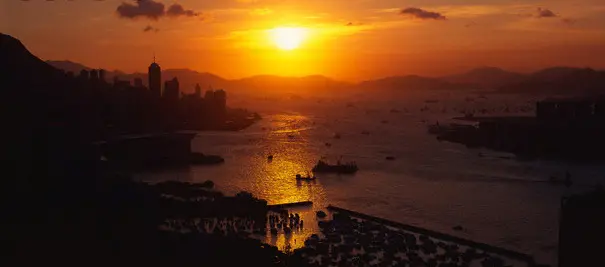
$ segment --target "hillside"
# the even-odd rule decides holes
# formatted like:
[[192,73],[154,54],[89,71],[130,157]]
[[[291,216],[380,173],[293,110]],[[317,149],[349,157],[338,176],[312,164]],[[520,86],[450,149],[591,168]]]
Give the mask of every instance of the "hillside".
[[481,87],[485,89],[492,89],[500,87],[506,85],[520,82],[527,78],[527,75],[511,72],[494,67],[483,67],[471,70],[465,73],[443,77],[440,79],[453,83],[459,83],[474,84]]

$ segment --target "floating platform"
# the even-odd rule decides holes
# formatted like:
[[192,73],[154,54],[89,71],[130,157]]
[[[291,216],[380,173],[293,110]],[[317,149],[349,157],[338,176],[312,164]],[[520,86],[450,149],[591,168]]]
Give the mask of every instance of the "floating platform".
[[310,201],[304,201],[302,202],[297,202],[278,204],[272,205],[268,205],[269,210],[280,210],[293,207],[304,206],[312,206],[314,202]]

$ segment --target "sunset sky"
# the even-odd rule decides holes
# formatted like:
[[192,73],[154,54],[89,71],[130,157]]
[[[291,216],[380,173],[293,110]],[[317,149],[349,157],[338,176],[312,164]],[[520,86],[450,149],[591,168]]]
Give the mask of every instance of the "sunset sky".
[[[142,0],[53,0],[1,0],[0,5],[0,31],[18,38],[35,54],[45,60],[71,60],[88,66],[130,72],[145,71],[155,54],[162,68],[186,68],[214,73],[227,78],[237,78],[259,74],[294,76],[317,74],[353,81],[395,75],[416,74],[434,76],[459,72],[480,66],[495,66],[517,71],[530,71],[554,65],[605,68],[605,0],[589,0],[518,1],[512,0],[311,0]],[[296,28],[305,33],[298,48],[283,51],[275,42],[271,29],[280,28]]]

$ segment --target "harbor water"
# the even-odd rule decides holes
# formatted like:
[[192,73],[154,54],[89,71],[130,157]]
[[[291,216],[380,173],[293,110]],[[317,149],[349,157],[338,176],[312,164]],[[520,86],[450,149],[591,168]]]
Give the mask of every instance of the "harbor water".
[[[150,181],[175,180],[193,182],[214,181],[217,189],[228,194],[246,191],[273,204],[277,204],[310,200],[314,203],[312,207],[293,208],[293,212],[301,213],[306,228],[289,238],[282,236],[270,238],[266,241],[281,247],[289,244],[293,247],[302,246],[305,238],[318,230],[314,211],[323,209],[330,204],[368,214],[534,255],[539,263],[556,264],[559,207],[561,197],[568,194],[585,191],[604,180],[605,169],[601,166],[539,161],[518,161],[510,154],[479,149],[470,149],[462,145],[438,141],[426,131],[427,124],[455,116],[454,106],[443,103],[407,105],[397,101],[379,100],[358,101],[347,105],[345,100],[314,99],[305,101],[290,99],[282,101],[263,100],[249,107],[264,116],[261,121],[240,132],[200,132],[191,144],[194,151],[224,156],[225,164],[215,166],[194,166],[184,169],[140,174],[142,179]],[[360,169],[355,175],[317,174],[317,181],[295,181],[296,173],[304,175],[322,158],[334,163],[338,160],[356,162]],[[574,186],[567,188],[546,182],[552,174],[562,178],[567,170],[573,175]],[[463,231],[453,231],[453,226],[463,226]],[[273,154],[272,162],[266,158]],[[385,160],[389,155],[395,160]],[[426,105],[430,109],[421,111]]]

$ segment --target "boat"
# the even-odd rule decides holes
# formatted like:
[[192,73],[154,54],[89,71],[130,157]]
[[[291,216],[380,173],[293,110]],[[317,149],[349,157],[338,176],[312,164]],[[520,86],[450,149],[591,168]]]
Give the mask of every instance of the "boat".
[[335,133],[334,136],[335,139],[340,139],[341,137],[342,136],[338,133]]
[[312,181],[316,179],[316,176],[310,176],[308,173],[306,177],[301,176],[303,175],[297,174],[296,176],[296,180],[301,181]]
[[274,160],[273,159],[273,155],[270,155],[266,158],[270,161]]
[[388,156],[384,159],[388,160],[392,160],[390,161],[395,160],[395,157],[392,156]]
[[329,173],[348,174],[352,174],[358,171],[358,167],[355,162],[346,163],[341,165],[340,161],[335,164],[336,165],[331,165],[325,161],[319,160],[312,170],[315,173]]
[[191,164],[202,165],[211,165],[220,164],[224,162],[225,160],[221,156],[215,155],[206,155],[202,153],[198,153],[194,152],[191,155],[190,160]]

